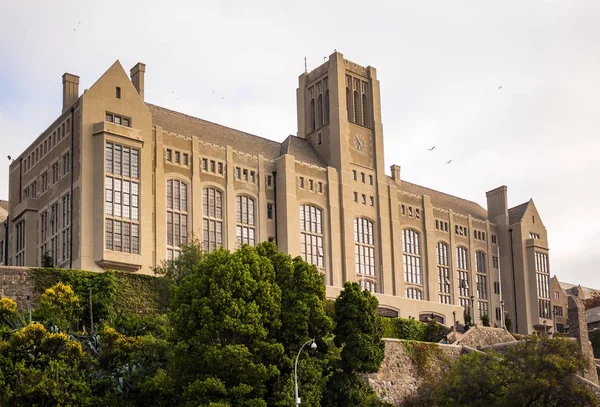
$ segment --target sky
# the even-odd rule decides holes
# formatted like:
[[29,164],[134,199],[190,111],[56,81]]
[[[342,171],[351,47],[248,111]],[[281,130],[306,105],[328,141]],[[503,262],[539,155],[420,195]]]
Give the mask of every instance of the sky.
[[0,0],[0,164],[0,199],[8,198],[8,155],[17,156],[62,112],[62,73],[69,72],[80,76],[80,92],[87,88],[118,58],[127,71],[137,62],[146,62],[146,101],[280,142],[296,131],[296,87],[306,59],[309,70],[318,67],[335,49],[357,64],[376,67],[380,82],[386,168],[395,163],[402,167],[402,179],[468,199],[486,207],[485,192],[506,184],[511,207],[533,199],[549,234],[551,274],[564,281],[600,288],[598,263],[600,180],[600,4],[597,0],[561,1],[366,1],[284,1],[118,1],[86,2],[78,1]]

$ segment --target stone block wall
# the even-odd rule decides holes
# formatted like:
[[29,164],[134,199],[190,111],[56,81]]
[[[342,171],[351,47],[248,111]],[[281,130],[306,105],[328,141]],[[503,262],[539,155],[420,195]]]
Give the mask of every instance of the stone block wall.
[[464,350],[462,346],[449,345],[392,339],[384,339],[385,347],[385,357],[378,373],[364,374],[363,379],[375,391],[379,398],[396,406],[400,406],[402,401],[409,395],[415,393],[424,378],[423,369],[434,373],[446,368],[457,359]]
[[35,293],[33,282],[28,273],[29,268],[24,267],[2,266],[0,269],[0,297],[8,297],[15,301],[16,301],[19,311],[27,311],[29,306],[34,307],[37,303],[39,295]]

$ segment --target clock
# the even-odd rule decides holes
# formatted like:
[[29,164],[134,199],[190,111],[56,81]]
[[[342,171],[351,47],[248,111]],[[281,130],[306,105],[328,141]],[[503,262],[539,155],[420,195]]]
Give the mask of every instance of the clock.
[[367,140],[362,136],[358,134],[356,134],[353,141],[355,149],[360,153],[363,154],[369,154],[369,148]]

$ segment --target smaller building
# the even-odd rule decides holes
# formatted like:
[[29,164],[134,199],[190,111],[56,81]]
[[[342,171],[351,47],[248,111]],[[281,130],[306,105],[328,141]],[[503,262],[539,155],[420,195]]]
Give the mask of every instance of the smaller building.
[[[573,297],[578,298],[583,301],[590,298],[594,292],[600,292],[600,289],[591,288],[564,282],[560,282],[555,275],[551,280],[552,302],[552,308],[554,323],[554,332],[559,333],[569,333],[568,312],[568,298]],[[600,307],[595,307],[586,311],[586,319],[588,331],[600,328]]]
[[586,311],[586,321],[588,329],[588,333],[589,332],[600,329],[600,306],[589,309],[587,310]]
[[0,200],[0,265],[8,265],[8,243],[9,245],[8,238],[8,201]]

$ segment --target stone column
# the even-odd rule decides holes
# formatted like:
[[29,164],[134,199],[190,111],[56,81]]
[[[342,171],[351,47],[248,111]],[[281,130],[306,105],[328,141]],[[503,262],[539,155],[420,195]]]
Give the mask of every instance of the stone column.
[[589,339],[585,314],[585,308],[582,301],[578,298],[570,296],[569,295],[568,302],[569,335],[577,340],[583,355],[588,359],[588,366],[583,373],[583,377],[597,384],[598,384],[598,375],[594,361],[593,350]]

